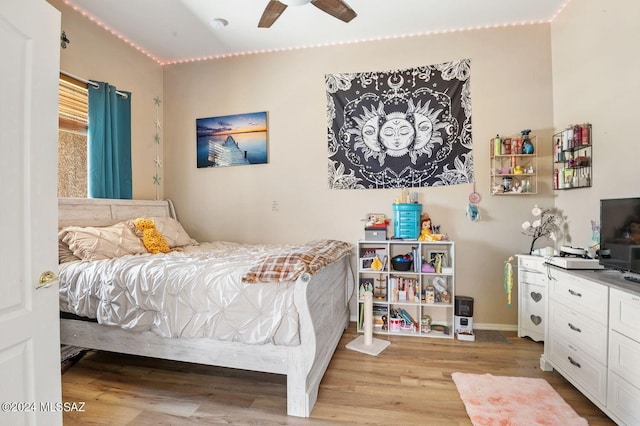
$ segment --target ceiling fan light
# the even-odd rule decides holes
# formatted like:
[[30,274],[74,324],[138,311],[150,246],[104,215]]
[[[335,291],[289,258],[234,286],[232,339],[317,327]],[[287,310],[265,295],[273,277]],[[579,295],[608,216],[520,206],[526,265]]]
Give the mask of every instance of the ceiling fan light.
[[311,2],[311,0],[280,0],[280,2],[288,6],[299,6],[307,4]]

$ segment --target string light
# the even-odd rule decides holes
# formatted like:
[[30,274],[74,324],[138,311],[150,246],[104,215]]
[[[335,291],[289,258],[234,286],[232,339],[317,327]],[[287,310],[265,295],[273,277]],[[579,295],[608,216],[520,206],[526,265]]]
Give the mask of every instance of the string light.
[[170,65],[201,61],[232,58],[242,56],[294,51],[315,48],[350,45],[375,41],[392,40],[433,35],[446,34],[467,31],[474,31],[495,28],[504,28],[544,24],[548,24],[554,21],[572,0],[565,1],[553,15],[547,19],[514,22],[512,23],[499,23],[456,28],[440,29],[430,31],[409,33],[395,35],[379,36],[353,40],[329,42],[305,45],[261,49],[257,50],[226,53],[173,60],[162,60],[158,58],[115,30],[103,23],[86,11],[71,2],[73,0],[63,0],[65,4],[122,41],[134,48],[160,65]]
[[108,32],[116,36],[127,44],[136,49],[145,55],[159,64],[163,66],[163,61],[162,61],[150,53],[146,51],[132,41],[107,26],[87,12],[72,4],[70,0],[64,0],[64,3],[69,6],[76,11],[80,12],[82,16],[86,17],[92,22],[96,24]]

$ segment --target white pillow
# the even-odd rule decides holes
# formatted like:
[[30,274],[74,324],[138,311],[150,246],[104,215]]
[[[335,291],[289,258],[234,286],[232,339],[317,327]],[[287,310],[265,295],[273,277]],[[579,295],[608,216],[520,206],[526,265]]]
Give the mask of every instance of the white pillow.
[[139,237],[135,234],[127,223],[123,222],[107,227],[80,227],[70,226],[63,229],[66,234],[63,238],[63,242],[67,244],[74,255],[83,260],[100,260],[123,256],[130,254],[140,254],[148,252]]
[[60,264],[68,262],[80,260],[81,259],[74,255],[72,251],[67,244],[63,240],[67,233],[66,229],[64,229],[59,231],[58,238],[59,263]]

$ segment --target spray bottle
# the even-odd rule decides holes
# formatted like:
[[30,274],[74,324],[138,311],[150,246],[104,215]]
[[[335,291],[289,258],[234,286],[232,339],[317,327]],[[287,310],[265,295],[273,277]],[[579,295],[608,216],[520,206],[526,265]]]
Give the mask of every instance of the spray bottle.
[[502,151],[502,143],[501,139],[498,134],[497,134],[493,141],[494,143],[493,147],[494,145],[493,151],[494,149],[494,155],[501,155]]

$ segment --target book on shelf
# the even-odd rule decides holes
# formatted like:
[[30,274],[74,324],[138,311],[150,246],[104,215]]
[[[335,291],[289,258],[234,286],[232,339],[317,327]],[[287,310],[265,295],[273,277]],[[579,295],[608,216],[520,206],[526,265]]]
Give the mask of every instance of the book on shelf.
[[400,303],[405,302],[409,302],[413,303],[418,302],[420,298],[419,283],[418,279],[396,276],[392,276],[389,278],[391,293],[391,301]]
[[422,256],[421,258],[420,248],[417,246],[412,248],[413,262],[413,271],[418,273],[421,272]]
[[387,314],[387,306],[385,305],[378,305],[374,304],[373,307],[373,322],[374,328],[382,328],[384,324],[384,320],[383,317],[388,315]]

